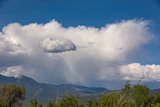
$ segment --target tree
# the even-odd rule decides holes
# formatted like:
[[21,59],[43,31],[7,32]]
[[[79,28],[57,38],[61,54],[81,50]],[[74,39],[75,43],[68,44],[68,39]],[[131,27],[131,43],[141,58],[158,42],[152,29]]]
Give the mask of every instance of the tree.
[[131,89],[131,85],[130,81],[127,81],[124,85],[121,91],[121,94],[127,97],[130,96]]
[[35,98],[31,100],[28,106],[29,107],[38,107],[38,103],[37,98],[36,100]]
[[135,85],[132,87],[131,96],[137,105],[138,106],[144,106],[145,103],[149,96],[149,88],[144,85],[136,84],[138,85]]
[[127,98],[130,103],[130,105],[133,104],[137,106],[145,106],[151,102],[148,102],[152,100],[149,99],[149,88],[144,85],[139,84],[133,85],[131,85],[130,81],[127,81],[121,91],[121,93],[124,97],[125,95],[126,100]]
[[83,105],[81,105],[78,97],[76,96],[68,96],[64,97],[61,103],[61,106],[64,107],[81,107]]
[[149,98],[147,103],[148,103],[152,106],[156,107],[160,107],[160,93],[156,93],[151,96]]
[[98,102],[94,99],[90,99],[87,103],[87,107],[98,107]]
[[9,106],[8,99],[5,97],[0,96],[0,107],[8,107]]
[[99,101],[99,106],[97,107],[126,107],[126,106],[127,102],[126,104],[127,100],[128,99],[124,99],[126,98],[119,93],[117,92],[111,92],[109,93],[108,93],[102,96]]
[[24,100],[25,98],[25,88],[23,87],[18,86],[14,84],[9,84],[11,85],[0,85],[0,95],[1,99],[3,99],[8,106],[9,107],[13,107],[14,104],[17,104],[21,101],[19,100]]
[[54,104],[50,102],[48,103],[47,104],[45,107],[54,107]]

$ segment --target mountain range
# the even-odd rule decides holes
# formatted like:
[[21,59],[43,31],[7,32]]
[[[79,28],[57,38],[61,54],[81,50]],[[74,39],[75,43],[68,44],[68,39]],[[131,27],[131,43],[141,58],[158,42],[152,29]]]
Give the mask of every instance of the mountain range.
[[24,76],[20,76],[16,78],[14,77],[8,77],[1,75],[0,76],[0,84],[17,84],[17,85],[25,87],[26,91],[26,97],[24,103],[28,103],[31,99],[35,98],[39,101],[43,103],[45,102],[58,100],[62,98],[63,96],[68,95],[76,95],[80,96],[80,99],[84,101],[85,100],[89,99],[91,97],[93,98],[98,96],[102,93],[109,91],[108,89],[100,87],[89,87],[77,85],[69,84],[54,85],[48,84],[40,83],[36,81],[31,78]]
[[[31,78],[22,75],[17,77],[8,77],[1,75],[0,76],[0,85],[7,84],[14,84],[25,87],[26,91],[26,97],[24,103],[25,104],[27,104],[31,99],[35,98],[39,101],[43,103],[51,101],[54,101],[62,99],[64,96],[69,95],[77,95],[79,96],[81,101],[84,102],[91,98],[97,98],[106,92],[114,91],[115,90],[111,90],[101,87],[90,87],[77,85],[69,84],[64,84],[56,85],[40,83]],[[151,90],[151,92],[160,92],[160,82],[155,81],[153,82],[141,82],[141,84],[148,86]]]

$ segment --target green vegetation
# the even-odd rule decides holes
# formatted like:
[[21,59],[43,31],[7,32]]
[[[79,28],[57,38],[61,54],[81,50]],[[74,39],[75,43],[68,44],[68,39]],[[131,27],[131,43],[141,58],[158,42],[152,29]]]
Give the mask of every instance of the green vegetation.
[[[53,102],[49,102],[45,104],[41,104],[37,99],[33,99],[28,103],[27,107],[160,107],[160,93],[150,93],[150,92],[149,88],[144,85],[137,84],[133,85],[130,84],[130,82],[126,82],[123,87],[122,90],[110,92],[104,94],[99,98],[95,99],[91,99],[86,102],[88,103],[81,103],[79,98],[78,96],[70,95],[66,96],[63,98],[57,101]],[[25,93],[25,89],[22,87],[21,87],[14,85],[1,85],[0,88],[0,107],[18,107],[22,106],[20,102],[22,100],[24,100]]]
[[24,100],[25,96],[25,89],[23,87],[17,86],[13,84],[11,85],[0,85],[0,107],[8,107],[21,106],[20,100]]

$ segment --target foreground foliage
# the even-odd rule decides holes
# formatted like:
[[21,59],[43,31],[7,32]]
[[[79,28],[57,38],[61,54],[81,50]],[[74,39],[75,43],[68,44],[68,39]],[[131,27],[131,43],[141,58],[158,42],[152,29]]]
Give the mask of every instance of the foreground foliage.
[[[82,104],[80,101],[79,97],[77,96],[71,95],[65,96],[65,97],[54,102],[49,102],[45,104],[41,104],[41,103],[36,100],[38,99],[33,99],[28,103],[27,107],[160,107],[160,93],[150,93],[150,92],[149,88],[144,85],[139,84],[131,85],[130,82],[126,82],[123,87],[122,90],[104,93],[100,98],[95,99],[91,99],[86,102],[88,103]],[[25,93],[24,88],[16,86],[17,85],[4,85],[6,86],[1,86],[0,91],[0,107],[17,107],[16,103],[17,104],[19,104],[20,100],[23,100],[24,98]]]
[[0,107],[10,107],[17,106],[21,106],[20,100],[24,100],[25,96],[25,89],[23,87],[17,86],[13,84],[9,85],[0,85]]

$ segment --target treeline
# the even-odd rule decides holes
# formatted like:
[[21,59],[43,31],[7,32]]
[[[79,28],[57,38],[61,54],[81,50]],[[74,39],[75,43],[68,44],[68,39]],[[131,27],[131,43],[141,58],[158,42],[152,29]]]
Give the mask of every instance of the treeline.
[[[80,101],[79,97],[77,96],[70,95],[66,96],[60,100],[55,102],[49,102],[45,104],[41,104],[41,103],[36,100],[38,99],[32,99],[27,105],[27,107],[160,107],[160,93],[150,93],[150,92],[149,88],[144,85],[138,84],[131,85],[130,82],[126,82],[121,90],[117,91],[111,92],[106,93],[99,98],[97,99],[91,99],[86,102],[88,103],[82,104]],[[21,101],[24,100],[25,94],[25,89],[22,87],[21,87],[14,85],[1,85],[0,88],[0,107],[21,107],[22,105]]]

